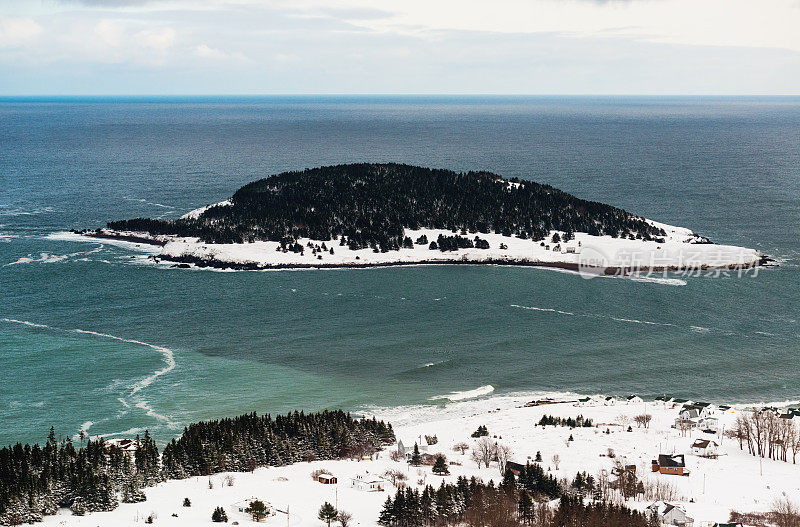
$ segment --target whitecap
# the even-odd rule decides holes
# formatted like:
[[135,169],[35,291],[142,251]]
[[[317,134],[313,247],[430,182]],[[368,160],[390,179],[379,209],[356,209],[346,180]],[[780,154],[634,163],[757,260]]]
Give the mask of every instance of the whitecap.
[[491,385],[484,385],[472,390],[460,391],[454,391],[449,394],[431,397],[429,400],[442,400],[444,399],[452,401],[459,401],[481,397],[492,393],[496,389]]

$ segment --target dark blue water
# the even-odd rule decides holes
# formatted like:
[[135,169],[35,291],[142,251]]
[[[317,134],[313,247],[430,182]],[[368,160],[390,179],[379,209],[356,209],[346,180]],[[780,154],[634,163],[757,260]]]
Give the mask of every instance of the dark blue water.
[[[0,99],[0,305],[0,442],[43,440],[51,424],[64,436],[85,428],[93,435],[151,429],[160,440],[175,434],[189,421],[241,412],[427,403],[430,397],[492,384],[497,393],[526,390],[658,394],[665,393],[732,402],[800,399],[800,111],[800,98],[351,98]],[[483,169],[551,184],[584,198],[610,203],[659,221],[688,227],[718,242],[756,248],[778,259],[781,266],[744,277],[684,277],[682,286],[617,279],[584,280],[574,275],[538,269],[493,267],[418,267],[347,270],[221,273],[152,267],[126,249],[106,244],[55,240],[47,236],[66,229],[102,226],[107,220],[140,216],[175,217],[201,205],[222,200],[249,181],[285,170],[359,161],[393,161],[460,170]],[[516,306],[557,309],[571,314],[525,309]]]

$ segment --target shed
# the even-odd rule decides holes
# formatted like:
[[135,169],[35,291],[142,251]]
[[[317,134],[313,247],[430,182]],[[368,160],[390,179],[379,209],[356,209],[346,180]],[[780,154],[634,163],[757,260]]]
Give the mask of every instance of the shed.
[[328,474],[320,474],[317,478],[318,482],[322,483],[323,484],[336,484],[338,483],[338,479],[334,475]]

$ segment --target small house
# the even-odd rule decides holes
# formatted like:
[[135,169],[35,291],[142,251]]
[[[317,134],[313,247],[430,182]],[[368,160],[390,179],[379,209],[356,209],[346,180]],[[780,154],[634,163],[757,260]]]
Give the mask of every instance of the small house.
[[698,439],[691,445],[692,453],[696,455],[706,457],[715,456],[717,453],[718,445],[715,441],[703,439]]
[[612,396],[608,396],[603,400],[603,404],[607,406],[611,406],[616,405],[616,400],[617,399]]
[[644,402],[642,398],[637,395],[629,395],[626,400],[627,405],[628,404],[639,404]]
[[134,458],[139,445],[136,439],[122,438],[115,438],[113,439],[108,439],[104,440],[104,444],[107,449],[113,446],[118,448],[130,458]]
[[351,488],[362,491],[371,492],[379,492],[384,490],[385,481],[379,477],[371,475],[368,473],[363,474],[359,474],[352,478],[351,479]]
[[660,454],[657,460],[652,460],[652,471],[662,473],[660,474],[681,475],[689,475],[689,471],[686,471],[685,458],[683,454]]
[[336,484],[338,483],[338,479],[334,476],[330,474],[320,474],[317,478],[317,482],[324,484]]
[[673,525],[683,527],[690,527],[694,524],[694,519],[688,516],[684,508],[678,505],[658,501],[647,507],[647,510],[656,514],[662,524]]
[[590,406],[592,401],[591,398],[587,397],[582,397],[584,398],[579,398],[574,405],[575,406],[581,407]]
[[719,419],[715,417],[701,417],[697,422],[697,427],[703,430],[710,430],[713,432],[717,432],[719,429]]
[[413,455],[414,449],[414,445],[417,445],[420,453],[426,453],[428,450],[428,444],[424,438],[420,437],[415,441],[407,441],[405,444],[402,440],[398,440],[397,445],[397,452],[408,460],[410,460]]
[[692,405],[697,409],[700,416],[708,416],[714,414],[716,411],[716,406],[710,403],[704,402],[696,402]]
[[506,470],[510,470],[515,476],[519,477],[521,473],[525,468],[525,465],[516,462],[510,461],[506,461]]
[[696,419],[700,417],[700,412],[698,408],[693,405],[684,405],[681,410],[679,414],[682,419]]

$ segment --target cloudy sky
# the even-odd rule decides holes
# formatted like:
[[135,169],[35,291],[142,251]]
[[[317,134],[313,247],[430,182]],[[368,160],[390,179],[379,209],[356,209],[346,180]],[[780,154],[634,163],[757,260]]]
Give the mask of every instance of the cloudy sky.
[[243,94],[384,93],[635,94],[800,94],[800,0],[213,0],[0,0],[0,94]]

